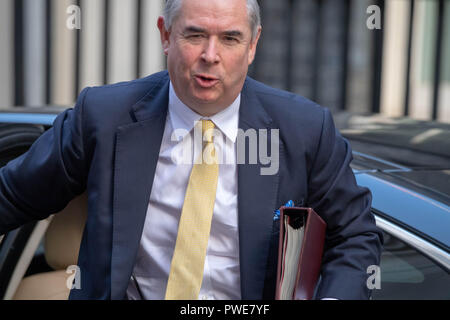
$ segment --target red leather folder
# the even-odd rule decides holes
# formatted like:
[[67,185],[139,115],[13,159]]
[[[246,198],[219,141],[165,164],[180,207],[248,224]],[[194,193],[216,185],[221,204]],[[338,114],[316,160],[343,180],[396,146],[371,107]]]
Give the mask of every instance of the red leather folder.
[[317,281],[320,273],[321,263],[325,239],[326,228],[326,224],[322,219],[312,208],[286,207],[280,207],[280,232],[278,258],[276,292],[276,298],[278,301],[281,297],[280,293],[281,289],[281,278],[283,275],[282,267],[285,253],[283,249],[286,231],[284,226],[285,216],[299,216],[304,218],[304,235],[298,262],[294,291],[293,290],[292,300],[308,300],[312,299]]

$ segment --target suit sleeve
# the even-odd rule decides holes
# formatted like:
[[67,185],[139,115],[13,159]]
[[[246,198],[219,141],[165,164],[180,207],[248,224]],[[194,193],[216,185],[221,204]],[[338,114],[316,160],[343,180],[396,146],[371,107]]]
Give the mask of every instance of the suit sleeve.
[[374,217],[371,211],[371,194],[368,189],[358,186],[350,165],[352,154],[350,145],[336,130],[330,113],[327,109],[323,109],[323,123],[320,141],[309,177],[308,206],[313,207],[317,213],[321,215],[327,224],[327,233],[321,272],[321,281],[315,298],[360,299],[369,299],[370,293],[366,283],[369,276],[366,269],[371,265],[379,265],[383,238],[380,230],[376,227]]
[[29,222],[43,219],[63,209],[71,199],[83,192],[85,188],[87,175],[86,158],[83,134],[83,104],[88,89],[84,89],[80,95],[74,108],[66,110],[57,116],[51,129],[47,130],[32,146],[27,152],[0,169],[0,235],[5,233]]

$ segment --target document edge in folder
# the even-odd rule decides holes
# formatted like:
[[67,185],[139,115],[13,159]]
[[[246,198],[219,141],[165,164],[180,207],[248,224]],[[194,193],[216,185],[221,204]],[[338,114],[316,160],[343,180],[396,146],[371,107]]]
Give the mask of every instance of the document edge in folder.
[[[280,299],[281,291],[280,293],[281,284],[280,279],[283,255],[283,246],[285,229],[283,221],[284,219],[284,210],[294,211],[307,214],[304,238],[301,250],[298,266],[294,292],[292,299],[299,300],[312,299],[315,285],[316,284],[320,273],[321,261],[325,239],[326,224],[318,214],[311,208],[289,207],[280,207],[280,226],[279,247],[277,265],[276,294],[275,299]],[[310,244],[311,239],[320,240],[318,243]],[[315,261],[308,260],[303,257],[313,257]],[[309,273],[309,277],[305,273]]]

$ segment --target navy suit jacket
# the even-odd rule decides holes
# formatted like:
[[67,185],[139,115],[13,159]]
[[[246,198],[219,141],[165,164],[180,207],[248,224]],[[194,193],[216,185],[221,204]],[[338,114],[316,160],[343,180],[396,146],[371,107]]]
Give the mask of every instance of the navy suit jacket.
[[[81,274],[81,289],[71,289],[70,299],[123,299],[129,283],[142,233],[166,119],[168,105],[169,75],[164,71],[139,80],[82,90],[74,108],[64,111],[55,119],[53,127],[42,135],[25,154],[14,160],[0,170],[0,235],[30,221],[42,219],[63,209],[72,198],[86,191],[88,195],[88,216],[81,244],[78,264]],[[279,172],[273,175],[260,175],[261,164],[238,164],[238,212],[241,291],[243,299],[274,299],[279,229],[279,221],[273,221],[274,210],[291,200],[314,208],[327,224],[327,234],[317,298],[328,297],[343,299],[365,299],[370,295],[366,285],[368,265],[379,265],[382,237],[375,225],[373,216],[370,211],[371,197],[369,190],[357,186],[349,164],[352,158],[350,146],[336,131],[329,111],[300,96],[268,87],[248,77],[242,91],[238,126],[243,129],[280,129]]]

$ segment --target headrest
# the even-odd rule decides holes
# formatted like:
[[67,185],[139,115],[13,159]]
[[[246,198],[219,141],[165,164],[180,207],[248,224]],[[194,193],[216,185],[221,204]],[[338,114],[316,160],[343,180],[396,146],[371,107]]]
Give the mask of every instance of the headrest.
[[77,265],[78,259],[78,255],[83,232],[87,217],[87,194],[84,193],[71,201],[63,210],[54,216],[46,232],[44,245],[46,261],[53,269],[58,270],[66,269],[69,265]]

